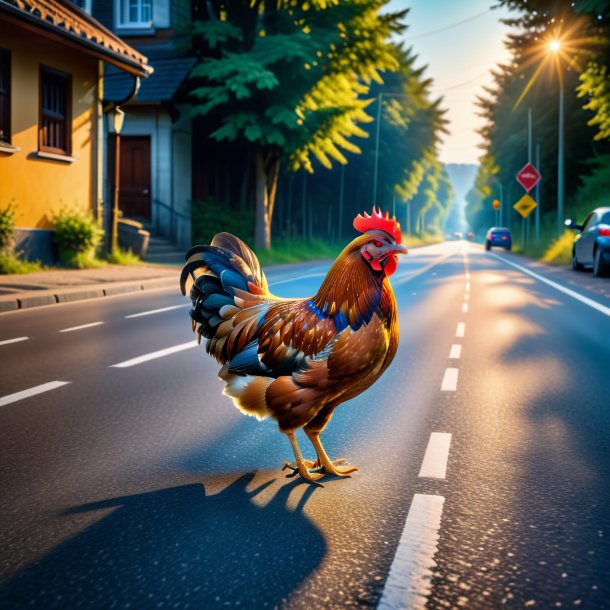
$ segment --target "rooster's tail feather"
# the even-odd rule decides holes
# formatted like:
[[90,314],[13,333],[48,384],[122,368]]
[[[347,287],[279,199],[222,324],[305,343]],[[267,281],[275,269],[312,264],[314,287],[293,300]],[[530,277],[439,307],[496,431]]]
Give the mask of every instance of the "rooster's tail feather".
[[256,255],[238,238],[226,232],[215,235],[211,245],[196,245],[186,253],[186,262],[181,273],[180,284],[182,293],[186,294],[187,281],[190,275],[193,281],[190,295],[193,305],[190,315],[199,334],[211,340],[216,336],[219,326],[238,312],[244,301],[244,295],[252,295],[258,297],[268,294],[266,279]]

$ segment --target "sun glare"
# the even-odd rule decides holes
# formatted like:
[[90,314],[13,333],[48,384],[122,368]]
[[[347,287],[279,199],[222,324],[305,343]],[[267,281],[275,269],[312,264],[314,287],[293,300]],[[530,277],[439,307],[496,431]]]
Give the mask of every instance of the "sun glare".
[[549,49],[553,52],[558,52],[561,46],[561,42],[558,39],[554,39],[550,41],[549,45]]

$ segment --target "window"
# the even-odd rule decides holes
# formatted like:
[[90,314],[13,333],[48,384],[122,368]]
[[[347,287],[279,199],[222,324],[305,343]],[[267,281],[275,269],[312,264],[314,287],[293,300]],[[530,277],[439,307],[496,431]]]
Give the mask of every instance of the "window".
[[0,142],[10,145],[11,139],[10,84],[11,86],[10,62],[11,56],[8,50],[0,48]]
[[119,18],[119,25],[129,27],[152,27],[153,13],[152,0],[119,0],[120,11]]
[[39,151],[67,155],[71,154],[71,76],[41,65],[40,80],[40,110],[39,133]]

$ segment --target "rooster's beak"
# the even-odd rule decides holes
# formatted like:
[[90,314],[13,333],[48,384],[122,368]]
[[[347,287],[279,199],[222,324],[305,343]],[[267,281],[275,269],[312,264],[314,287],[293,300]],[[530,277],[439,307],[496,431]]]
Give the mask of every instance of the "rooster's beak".
[[401,244],[389,244],[382,248],[384,255],[399,254],[407,254],[408,252],[407,248]]

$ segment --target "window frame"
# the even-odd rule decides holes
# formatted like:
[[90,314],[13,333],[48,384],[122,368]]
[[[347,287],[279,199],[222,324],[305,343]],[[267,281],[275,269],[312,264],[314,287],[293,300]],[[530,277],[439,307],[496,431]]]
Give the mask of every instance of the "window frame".
[[[39,115],[38,138],[38,150],[43,153],[49,153],[63,156],[70,157],[72,152],[72,75],[40,63],[39,76]],[[57,117],[49,116],[48,111],[46,115],[43,107],[44,97],[44,77],[47,73],[50,76],[64,81],[65,97],[65,105],[63,119],[63,132],[66,148],[64,149],[45,144],[44,139],[44,132],[43,119],[48,117],[57,120]]]
[[0,89],[0,95],[4,95],[6,98],[6,115],[0,117],[0,129],[2,129],[3,122],[6,121],[6,132],[3,136],[0,132],[0,144],[11,146],[12,139],[11,118],[12,120],[11,87],[12,82],[11,79],[11,53],[10,49],[0,47],[0,66],[6,70],[7,85],[5,93]]
[[[115,15],[116,27],[122,29],[131,29],[136,30],[140,29],[145,30],[151,30],[154,26],[154,0],[150,0],[150,10],[151,16],[149,21],[131,21],[129,15],[130,11],[129,0],[115,0]],[[139,9],[141,12],[141,5],[144,0],[135,0],[138,2]]]

